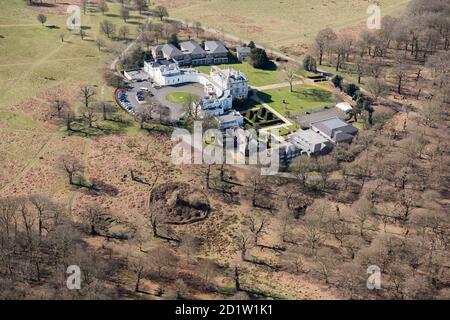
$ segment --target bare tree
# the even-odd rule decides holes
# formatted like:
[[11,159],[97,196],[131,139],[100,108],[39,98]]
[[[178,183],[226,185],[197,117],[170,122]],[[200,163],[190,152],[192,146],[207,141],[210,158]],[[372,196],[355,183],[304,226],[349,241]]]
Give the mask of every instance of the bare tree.
[[81,0],[81,6],[83,10],[83,13],[86,14],[87,8],[89,4],[89,1],[87,0]]
[[125,23],[128,18],[129,20],[130,14],[129,9],[124,6],[122,6],[120,10],[120,15],[122,19],[123,19]]
[[95,115],[97,111],[91,104],[92,97],[96,94],[94,90],[90,87],[88,86],[84,86],[81,90],[81,94],[83,99],[84,107],[84,111],[83,115],[84,117],[88,122],[89,127],[92,128],[95,121]]
[[355,209],[356,217],[358,222],[360,235],[363,239],[365,236],[364,232],[366,228],[366,224],[370,218],[372,214],[374,209],[372,203],[369,201],[364,197],[363,197],[355,203]]
[[242,261],[246,261],[247,257],[247,251],[253,246],[254,242],[254,240],[252,234],[246,230],[241,230],[238,236],[238,245],[241,253],[241,257]]
[[402,87],[406,78],[408,72],[409,66],[409,65],[406,59],[401,55],[397,55],[395,58],[394,73],[396,77],[397,81],[397,93],[400,94],[402,93]]
[[169,15],[168,11],[167,10],[164,6],[156,6],[154,10],[154,15],[160,19],[162,21],[164,17],[168,17]]
[[204,32],[204,30],[202,24],[200,22],[196,21],[195,23],[194,21],[193,27],[195,34],[196,32],[196,37],[199,38]]
[[36,210],[38,222],[38,233],[39,237],[42,237],[42,233],[44,229],[48,232],[49,230],[46,224],[49,220],[57,221],[58,210],[57,207],[47,196],[38,194],[30,196],[30,202]]
[[154,31],[150,31],[146,30],[142,32],[140,36],[139,41],[149,50],[150,47],[156,39],[157,37],[155,32]]
[[388,86],[386,84],[384,79],[376,78],[371,78],[367,80],[366,86],[371,95],[374,100],[374,102],[377,102],[380,97],[384,97],[388,94],[389,90]]
[[318,33],[315,39],[316,45],[318,50],[319,58],[319,65],[322,65],[323,57],[323,55],[325,51],[337,37],[336,35],[331,28],[325,28]]
[[104,0],[100,0],[97,5],[97,8],[101,11],[104,16],[105,12],[108,12],[109,10],[109,8],[107,2]]
[[103,120],[109,120],[109,119],[108,115],[113,112],[114,112],[115,109],[111,103],[106,101],[103,101],[99,103],[99,105],[98,109],[102,110]]
[[105,34],[108,38],[110,38],[114,35],[116,28],[115,24],[108,20],[103,20],[100,24],[100,31]]
[[258,241],[261,236],[267,233],[267,228],[269,224],[269,220],[268,217],[264,216],[257,218],[255,216],[251,215],[246,218],[245,223],[245,224],[249,230],[253,235],[254,241],[254,245],[256,246],[258,245]]
[[289,84],[290,92],[293,92],[293,84],[297,76],[296,74],[298,70],[298,66],[294,64],[290,63],[292,64],[287,64],[284,68],[284,75]]
[[53,110],[54,109],[55,109],[57,113],[57,115],[60,119],[62,116],[62,112],[66,107],[67,109],[68,105],[66,101],[62,99],[58,98],[55,98],[52,103]]
[[208,260],[203,260],[201,264],[199,272],[201,276],[202,283],[204,288],[207,288],[214,280],[216,276],[217,272],[216,266],[212,261]]
[[119,38],[123,40],[127,40],[127,39],[130,34],[130,29],[125,25],[124,25],[119,28],[118,33]]
[[164,271],[173,265],[173,262],[175,262],[176,258],[171,251],[171,250],[164,246],[158,246],[158,247],[151,249],[148,254],[151,258],[150,264],[156,272],[159,277],[161,277],[162,276]]
[[39,14],[37,15],[37,19],[43,26],[44,24],[47,20],[47,17],[43,14]]
[[64,171],[67,175],[69,180],[70,185],[76,184],[75,183],[74,179],[77,174],[81,174],[84,170],[84,166],[80,160],[76,158],[72,157],[65,157],[65,156],[61,158],[62,167]]
[[181,237],[181,241],[180,250],[185,254],[186,258],[186,263],[189,263],[191,260],[191,256],[196,253],[199,244],[197,239],[193,236],[189,234],[186,234]]
[[134,273],[136,278],[134,287],[134,291],[136,292],[140,292],[140,288],[142,277],[143,279],[148,271],[149,262],[150,263],[151,262],[151,258],[147,255],[143,256],[139,256],[131,257],[130,260],[129,266],[130,270]]
[[101,51],[102,48],[106,47],[106,43],[104,39],[105,38],[99,37],[97,37],[97,40],[96,38],[95,43],[99,51]]
[[142,14],[142,11],[146,9],[148,4],[147,5],[147,0],[134,0],[135,5],[139,12],[139,14]]

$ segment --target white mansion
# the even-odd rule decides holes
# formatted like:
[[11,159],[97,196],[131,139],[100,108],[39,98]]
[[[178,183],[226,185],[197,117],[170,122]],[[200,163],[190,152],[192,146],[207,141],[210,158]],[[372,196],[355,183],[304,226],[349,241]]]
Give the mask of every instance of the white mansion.
[[169,86],[187,83],[199,83],[203,85],[205,92],[205,96],[202,101],[202,110],[210,115],[216,116],[221,129],[237,126],[243,126],[243,117],[237,112],[232,110],[233,100],[247,98],[249,88],[247,79],[243,73],[230,68],[226,69],[215,68],[207,75],[193,69],[181,69],[178,62],[175,60],[160,59],[150,62],[144,62],[144,70],[157,85],[162,86]]

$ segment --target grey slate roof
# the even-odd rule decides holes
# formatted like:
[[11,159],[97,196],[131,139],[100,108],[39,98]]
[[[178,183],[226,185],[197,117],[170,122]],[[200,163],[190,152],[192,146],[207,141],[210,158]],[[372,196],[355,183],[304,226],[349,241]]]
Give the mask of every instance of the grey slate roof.
[[238,47],[236,50],[237,53],[249,53],[251,52],[251,48],[249,47]]
[[236,113],[230,112],[229,113],[222,115],[217,116],[218,120],[222,122],[227,122],[237,120],[242,118],[242,115],[240,113]]
[[228,51],[222,41],[205,41],[205,50],[209,53],[228,53]]
[[289,136],[295,141],[302,140],[310,144],[317,145],[315,144],[327,143],[328,141],[326,138],[317,133],[312,130],[308,129],[309,130],[300,130]]
[[174,57],[183,55],[183,53],[177,48],[171,44],[165,44],[160,47],[157,48],[157,50],[161,50],[165,58],[172,58]]
[[332,118],[312,123],[311,122],[311,126],[315,127],[318,130],[331,137],[335,136],[334,135],[337,131],[341,131],[347,134],[355,134],[358,130],[354,127],[352,125],[348,124],[345,122],[336,117]]
[[192,40],[188,41],[182,42],[181,41],[180,46],[183,52],[191,54],[206,54],[205,50],[196,42]]

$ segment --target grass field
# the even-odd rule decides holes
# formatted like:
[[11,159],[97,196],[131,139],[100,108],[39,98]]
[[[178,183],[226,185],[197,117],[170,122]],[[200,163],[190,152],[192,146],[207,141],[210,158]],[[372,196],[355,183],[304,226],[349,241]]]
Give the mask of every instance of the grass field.
[[[83,41],[78,34],[66,29],[67,15],[51,14],[46,13],[47,19],[46,25],[56,25],[58,28],[51,29],[41,25],[36,18],[38,11],[27,8],[23,0],[13,0],[7,1],[1,0],[0,23],[0,93],[0,110],[6,107],[36,95],[51,87],[69,82],[81,82],[92,85],[96,85],[103,94],[109,93],[106,89],[102,89],[101,68],[108,65],[112,59],[112,55],[104,51],[99,51],[95,44],[95,40],[99,37],[99,22],[105,19],[109,20],[116,24],[118,28],[125,23],[118,15],[119,5],[109,3],[110,11],[104,16],[93,8],[81,16],[81,22],[87,36]],[[129,38],[134,38],[137,33],[136,26],[138,22],[144,22],[145,17],[138,17],[134,11],[127,23],[131,33]],[[116,41],[107,41],[108,44],[118,47],[126,45],[122,42]],[[64,34],[65,42],[61,41],[60,34]]]
[[[157,3],[167,6],[171,16],[192,21],[200,21],[207,26],[229,33],[237,35],[245,39],[252,39],[259,43],[269,47],[281,49],[293,46],[301,46],[309,44],[319,30],[325,27],[330,27],[337,29],[352,27],[364,23],[369,16],[366,12],[367,8],[374,1],[364,0],[285,0],[281,1],[265,0],[212,0],[208,1],[200,0],[156,0]],[[381,15],[396,14],[403,10],[408,0],[380,0]]]
[[[256,87],[268,85],[283,82],[283,77],[281,72],[277,70],[267,70],[257,69],[247,63],[236,63],[234,64],[227,64],[219,65],[220,69],[224,69],[229,67],[244,73],[248,79],[251,86],[256,86]],[[211,67],[209,66],[200,66],[195,68],[204,73],[209,74]]]
[[334,97],[331,92],[319,88],[315,86],[303,85],[294,86],[294,91],[290,93],[288,87],[278,89],[268,90],[262,92],[258,92],[258,96],[262,99],[262,101],[268,104],[283,115],[293,115],[325,107],[326,106],[333,106],[336,102]]
[[200,98],[196,95],[191,93],[185,92],[172,92],[165,97],[165,101],[166,100],[169,102],[177,104],[183,104],[187,103],[190,99],[195,99]]

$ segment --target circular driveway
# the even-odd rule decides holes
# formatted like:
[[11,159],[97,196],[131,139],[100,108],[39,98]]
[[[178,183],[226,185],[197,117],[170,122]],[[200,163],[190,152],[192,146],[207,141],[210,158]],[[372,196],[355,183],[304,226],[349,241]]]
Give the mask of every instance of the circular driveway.
[[165,98],[167,95],[176,92],[187,92],[196,95],[200,97],[204,97],[204,90],[202,86],[197,84],[186,84],[182,85],[170,86],[159,88],[161,89],[150,88],[151,92],[153,93],[156,100],[163,105],[168,107],[171,111],[171,119],[178,119],[183,116],[185,111],[182,104],[177,104],[167,101]]

